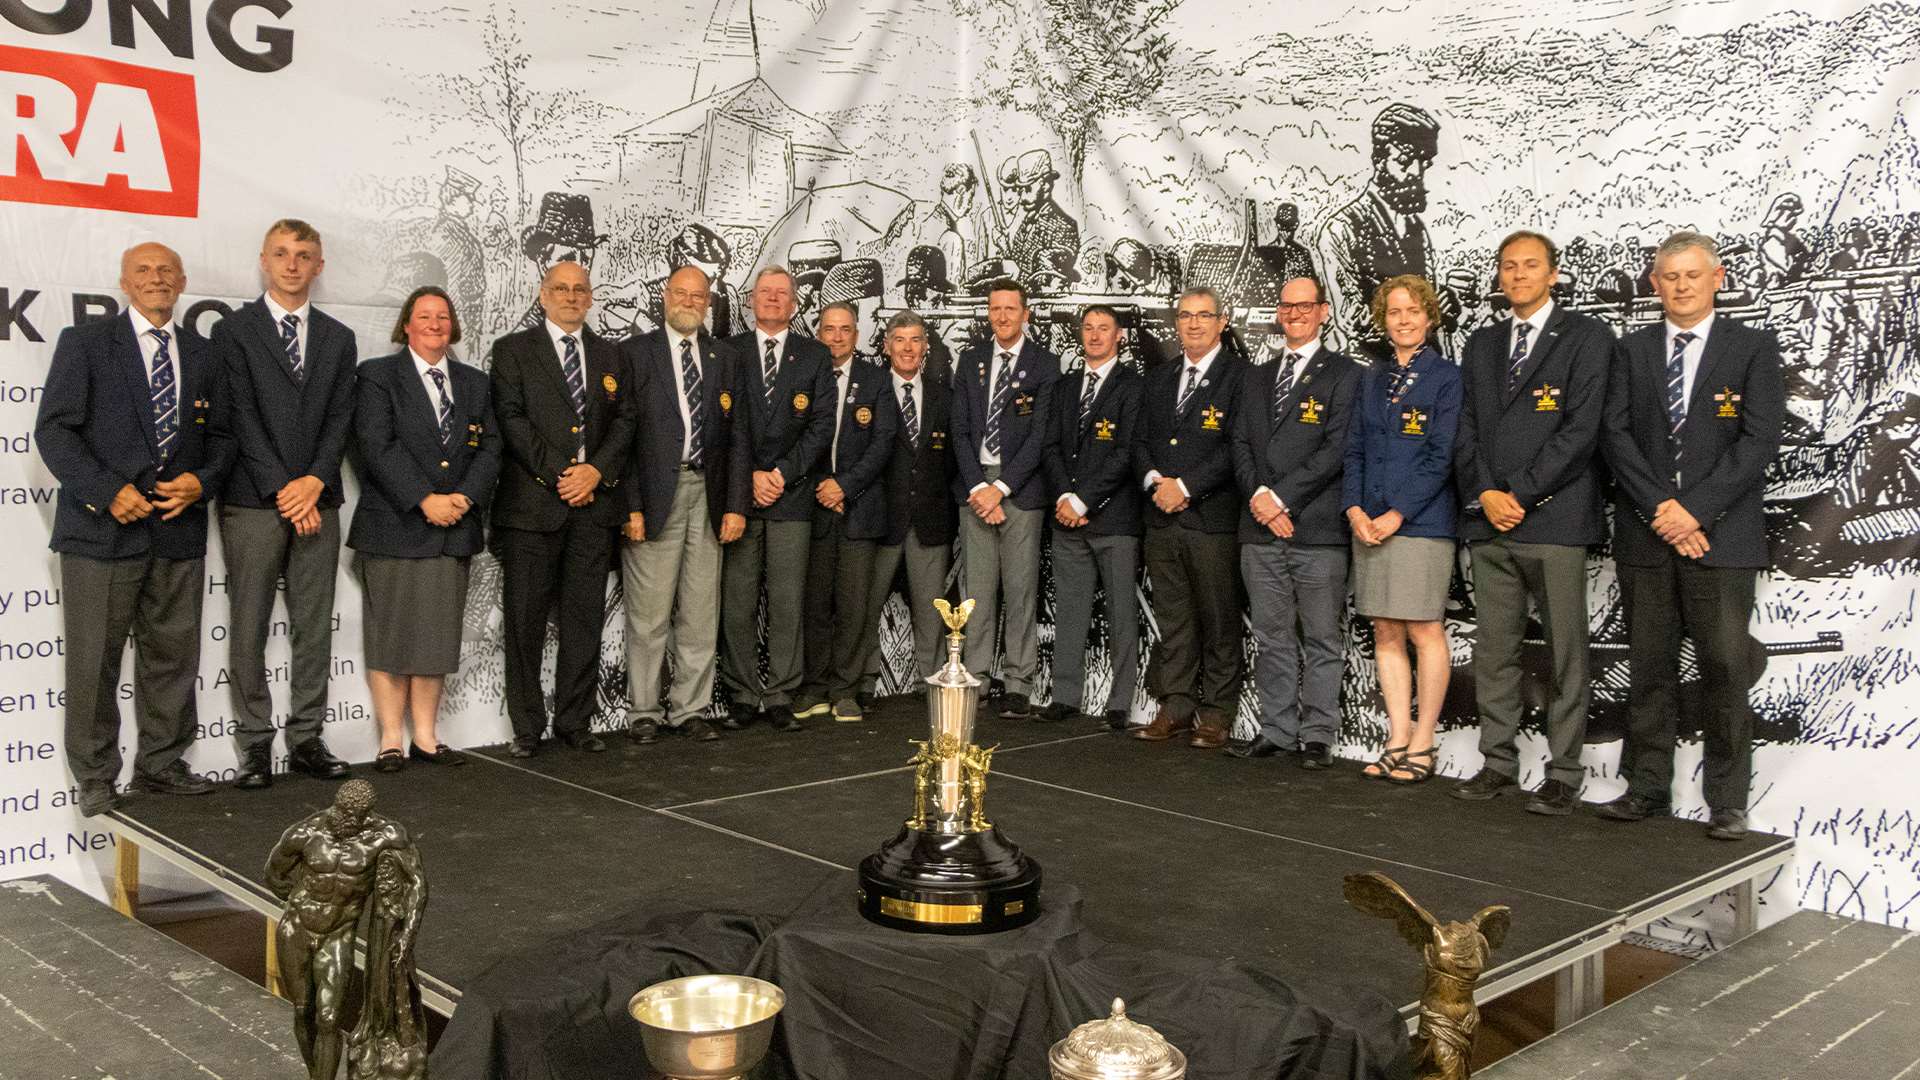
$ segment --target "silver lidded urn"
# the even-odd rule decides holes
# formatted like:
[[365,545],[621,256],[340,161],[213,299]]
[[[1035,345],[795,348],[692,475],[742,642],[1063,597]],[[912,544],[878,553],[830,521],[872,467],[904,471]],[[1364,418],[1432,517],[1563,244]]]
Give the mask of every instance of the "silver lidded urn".
[[1128,1019],[1123,999],[1114,999],[1111,1016],[1082,1024],[1053,1046],[1048,1056],[1051,1080],[1183,1080],[1186,1074],[1186,1056],[1150,1026]]

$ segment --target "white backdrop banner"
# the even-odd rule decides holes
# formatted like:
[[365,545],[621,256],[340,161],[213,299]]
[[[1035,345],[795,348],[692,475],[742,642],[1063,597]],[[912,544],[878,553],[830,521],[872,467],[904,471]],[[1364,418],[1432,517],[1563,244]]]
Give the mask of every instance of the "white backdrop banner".
[[[1137,360],[1170,336],[1172,299],[1183,286],[1209,284],[1227,295],[1239,344],[1262,361],[1280,281],[1305,270],[1326,278],[1349,333],[1367,288],[1391,272],[1421,272],[1443,286],[1449,352],[1500,309],[1491,284],[1494,243],[1516,226],[1544,229],[1565,247],[1561,301],[1629,330],[1659,317],[1645,279],[1653,243],[1678,226],[1718,235],[1731,270],[1721,309],[1779,334],[1788,368],[1789,430],[1767,492],[1774,555],[1752,631],[1770,658],[1753,698],[1761,717],[1752,821],[1800,840],[1798,863],[1765,893],[1771,915],[1802,905],[1907,926],[1920,900],[1914,609],[1920,538],[1920,8],[1906,0],[1592,0],[1577,7],[1531,0],[1323,5],[1212,0],[616,0],[560,7],[529,0],[0,0],[0,526],[14,553],[0,573],[0,878],[50,871],[91,884],[107,837],[75,815],[61,750],[62,626],[57,562],[44,548],[55,490],[32,442],[33,419],[56,337],[67,325],[119,311],[117,253],[136,241],[161,240],[184,256],[191,320],[201,332],[260,289],[256,261],[264,226],[283,215],[313,221],[327,242],[318,303],[357,330],[362,357],[383,354],[398,301],[419,283],[447,286],[467,327],[469,360],[529,315],[542,268],[567,257],[591,264],[599,329],[621,335],[657,324],[664,276],[690,262],[718,272],[716,322],[744,327],[740,290],[756,266],[778,261],[795,269],[807,309],[846,298],[875,320],[905,305],[925,311],[950,347],[980,332],[975,280],[1010,272],[1033,286],[1038,330],[1072,366],[1071,312],[1095,296],[1121,305]],[[504,739],[497,568],[481,558],[442,730],[459,746]],[[1611,563],[1596,551],[1590,589],[1596,683],[1588,798],[1611,797],[1625,706],[1625,648]],[[365,761],[376,747],[361,660],[358,590],[342,561],[327,736],[338,753]],[[223,571],[218,545],[209,553],[196,770],[232,775]],[[1463,581],[1448,607],[1456,666],[1441,767],[1462,776],[1479,766],[1471,703],[1472,592]],[[1341,752],[1360,757],[1385,733],[1367,643],[1353,637]],[[625,724],[617,591],[610,596],[600,723]],[[912,675],[898,600],[886,615],[887,688]],[[1680,806],[1699,814],[1697,776],[1682,775]],[[284,676],[284,627],[268,660]],[[1698,768],[1697,730],[1681,764]]]

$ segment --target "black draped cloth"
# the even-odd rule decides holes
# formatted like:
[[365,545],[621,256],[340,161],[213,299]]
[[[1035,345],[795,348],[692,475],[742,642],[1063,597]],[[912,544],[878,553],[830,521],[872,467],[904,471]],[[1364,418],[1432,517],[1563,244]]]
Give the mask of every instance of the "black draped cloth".
[[752,1076],[759,1080],[1047,1080],[1049,1047],[1080,1023],[1108,1015],[1114,997],[1125,998],[1129,1016],[1152,1026],[1189,1056],[1189,1080],[1239,1080],[1403,1078],[1410,1075],[1406,1027],[1386,998],[1330,980],[1299,986],[1250,964],[1188,957],[1105,943],[1081,929],[1079,893],[1068,885],[1051,886],[1043,913],[1028,927],[993,935],[962,937],[913,934],[870,925],[855,913],[852,880],[817,890],[784,919],[709,911],[636,912],[496,961],[467,988],[431,1059],[432,1075],[482,1080],[627,1080],[648,1075],[638,1025],[626,1013],[628,998],[647,985],[670,978],[711,973],[744,974],[774,982],[787,994],[769,1058]]

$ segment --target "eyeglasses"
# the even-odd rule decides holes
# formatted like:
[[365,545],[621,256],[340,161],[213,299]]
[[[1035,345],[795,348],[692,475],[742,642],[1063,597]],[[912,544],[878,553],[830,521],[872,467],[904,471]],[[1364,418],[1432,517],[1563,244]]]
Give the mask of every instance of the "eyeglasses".
[[589,297],[593,293],[590,285],[577,285],[569,286],[557,284],[546,286],[546,291],[559,296],[571,295],[577,297]]
[[1219,313],[1210,311],[1182,311],[1177,313],[1175,317],[1177,322],[1206,321],[1212,321],[1221,317]]
[[1299,303],[1281,303],[1277,305],[1276,312],[1280,314],[1290,314],[1301,315],[1310,314],[1325,303],[1325,300]]

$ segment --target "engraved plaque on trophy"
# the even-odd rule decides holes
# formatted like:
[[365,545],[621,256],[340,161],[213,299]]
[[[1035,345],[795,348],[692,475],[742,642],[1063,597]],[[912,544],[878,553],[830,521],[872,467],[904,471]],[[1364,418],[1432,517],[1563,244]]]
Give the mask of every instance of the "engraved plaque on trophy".
[[920,932],[955,934],[989,933],[1024,925],[1038,914],[1041,868],[1002,835],[986,816],[985,795],[993,748],[981,748],[973,740],[980,685],[961,661],[964,626],[974,606],[971,599],[952,609],[943,598],[934,601],[950,631],[946,666],[928,678],[929,739],[915,740],[913,810],[896,837],[860,864],[859,910],[866,918],[886,926]]

